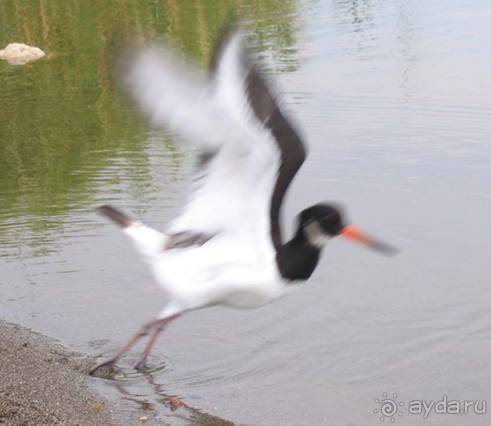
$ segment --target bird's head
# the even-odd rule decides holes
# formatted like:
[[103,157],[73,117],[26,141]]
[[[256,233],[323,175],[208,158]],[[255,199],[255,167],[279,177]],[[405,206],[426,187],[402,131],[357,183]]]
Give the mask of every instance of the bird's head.
[[299,231],[302,232],[308,243],[317,248],[322,248],[329,239],[337,236],[341,236],[365,245],[386,255],[392,255],[398,253],[396,249],[381,241],[369,236],[360,230],[356,225],[344,223],[342,210],[337,206],[330,204],[320,203],[312,206],[302,211],[299,216]]

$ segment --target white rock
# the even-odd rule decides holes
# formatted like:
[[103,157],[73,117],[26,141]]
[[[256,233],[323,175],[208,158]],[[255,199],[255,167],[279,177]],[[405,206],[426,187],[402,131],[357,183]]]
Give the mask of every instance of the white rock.
[[4,50],[0,50],[0,59],[4,59],[8,61],[9,64],[16,65],[22,65],[45,56],[45,53],[41,49],[21,43],[9,43]]

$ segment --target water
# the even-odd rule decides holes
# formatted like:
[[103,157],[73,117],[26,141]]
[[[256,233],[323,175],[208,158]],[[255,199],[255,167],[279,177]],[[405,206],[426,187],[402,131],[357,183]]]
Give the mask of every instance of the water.
[[[237,13],[256,34],[270,75],[277,81],[285,105],[297,121],[310,148],[310,156],[291,189],[284,211],[288,230],[298,210],[321,199],[341,201],[353,222],[403,249],[398,258],[386,259],[342,241],[333,241],[325,251],[321,265],[306,287],[291,296],[256,311],[242,312],[218,308],[186,315],[166,330],[150,360],[152,375],[131,374],[129,356],[119,380],[103,382],[130,415],[144,411],[169,424],[205,422],[197,412],[190,416],[168,410],[169,396],[177,396],[194,408],[240,424],[325,425],[380,425],[377,399],[390,398],[403,403],[397,425],[488,425],[490,415],[430,413],[427,419],[407,411],[413,400],[484,400],[490,396],[491,370],[488,363],[491,346],[490,232],[491,192],[489,125],[491,102],[490,5],[486,0],[417,2],[408,0],[258,1],[233,2]],[[208,1],[96,3],[84,2],[21,2],[9,0],[0,3],[0,42],[21,41],[36,44],[48,53],[47,59],[19,68],[0,63],[0,240],[0,316],[54,337],[82,352],[109,354],[164,305],[163,296],[123,236],[93,211],[101,202],[122,206],[150,224],[162,228],[182,203],[191,154],[163,134],[148,130],[126,101],[110,72],[115,34],[123,32],[146,38],[165,33],[203,65],[231,4]]]

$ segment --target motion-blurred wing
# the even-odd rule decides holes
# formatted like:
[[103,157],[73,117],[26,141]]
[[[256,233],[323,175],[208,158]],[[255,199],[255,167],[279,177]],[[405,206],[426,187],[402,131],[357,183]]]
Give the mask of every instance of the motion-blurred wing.
[[199,141],[207,146],[218,148],[226,136],[231,133],[230,122],[223,119],[223,114],[210,95],[210,89],[209,82],[203,78],[168,48],[154,45],[150,45],[125,57],[126,61],[123,63],[124,81],[127,87],[153,125],[163,127],[182,136],[189,141]]
[[226,36],[216,50],[209,79],[200,79],[166,50],[151,48],[138,55],[129,70],[126,81],[139,103],[154,123],[165,126],[187,138],[200,143],[197,161],[197,169],[191,193],[181,215],[169,225],[169,233],[182,235],[189,234],[192,241],[195,235],[214,235],[225,232],[263,244],[278,246],[281,242],[279,215],[282,201],[289,184],[305,158],[305,150],[299,138],[282,114],[274,98],[257,69],[240,33],[236,32]]
[[275,97],[262,76],[258,65],[249,51],[245,47],[241,34],[237,32],[231,32],[225,36],[217,47],[211,63],[211,69],[216,81],[218,97],[237,114],[237,118],[249,123],[251,127],[261,126],[263,135],[267,132],[267,136],[259,138],[256,147],[257,155],[261,156],[261,150],[268,151],[266,145],[273,142],[278,156],[275,163],[271,162],[270,166],[275,172],[275,181],[270,193],[269,208],[269,216],[271,237],[276,250],[280,247],[282,243],[280,216],[281,205],[289,185],[306,158],[306,149],[296,131],[282,113]]

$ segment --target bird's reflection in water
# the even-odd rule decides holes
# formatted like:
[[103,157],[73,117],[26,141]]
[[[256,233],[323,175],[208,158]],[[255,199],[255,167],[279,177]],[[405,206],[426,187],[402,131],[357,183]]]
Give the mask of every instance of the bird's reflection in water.
[[[157,421],[161,421],[165,418],[172,418],[173,425],[178,418],[179,424],[190,425],[204,425],[233,426],[234,423],[203,412],[187,403],[181,396],[173,394],[167,389],[165,384],[157,382],[157,375],[166,368],[164,362],[156,365],[150,365],[142,371],[137,371],[133,369],[121,369],[115,370],[110,382],[115,389],[121,394],[123,399],[129,401],[134,402],[142,416],[149,419],[152,418]],[[151,391],[143,391],[140,393],[134,392],[138,389],[135,385],[136,382],[145,382],[151,387]],[[154,401],[149,401],[150,397]]]

